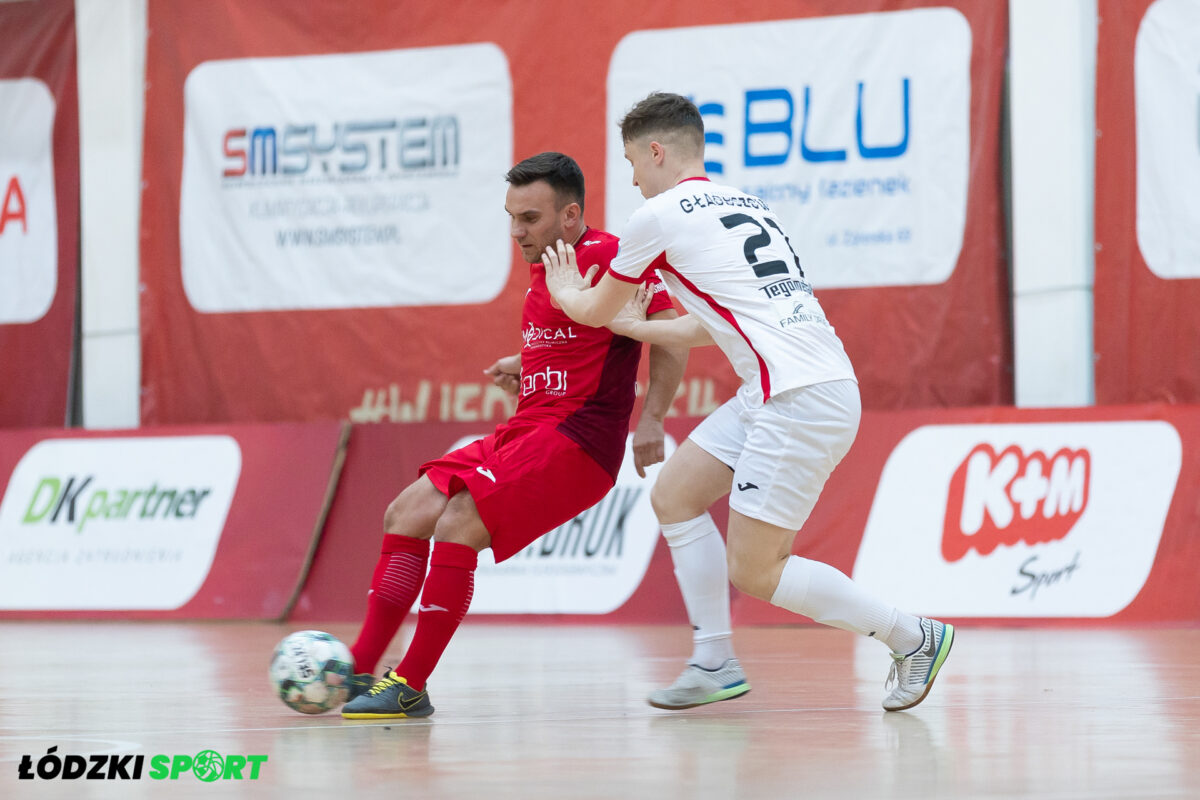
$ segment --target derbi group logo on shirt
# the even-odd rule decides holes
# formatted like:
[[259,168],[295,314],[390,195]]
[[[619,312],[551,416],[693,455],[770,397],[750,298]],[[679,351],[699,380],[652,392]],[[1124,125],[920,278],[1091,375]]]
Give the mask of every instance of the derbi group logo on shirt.
[[1150,573],[1180,470],[1182,450],[1179,435],[1169,423],[1156,421],[928,426],[913,431],[895,448],[883,470],[853,573],[855,580],[912,613],[981,617],[1107,617],[1119,612],[1137,596]]
[[42,81],[31,78],[0,80],[0,324],[29,323],[40,319],[51,307],[57,289],[58,253],[57,218],[53,160],[53,126],[56,110],[54,97]]
[[609,67],[606,217],[609,228],[618,227],[643,201],[632,186],[617,123],[632,105],[656,89],[690,96],[705,120],[705,167],[711,178],[765,199],[789,234],[814,285],[822,288],[942,283],[951,275],[961,250],[965,226],[969,164],[972,33],[968,21],[954,8],[928,8],[879,13],[633,32],[617,45]]
[[241,470],[241,448],[228,436],[165,437],[53,439],[36,443],[19,461],[0,501],[0,609],[81,610],[176,609],[192,598],[207,577],[231,505]]

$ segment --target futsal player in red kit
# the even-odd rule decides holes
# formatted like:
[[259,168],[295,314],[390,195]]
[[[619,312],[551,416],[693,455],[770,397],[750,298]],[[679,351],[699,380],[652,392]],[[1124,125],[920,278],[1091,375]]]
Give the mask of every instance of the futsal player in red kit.
[[[531,271],[522,317],[523,348],[519,356],[500,360],[488,370],[498,385],[514,385],[519,396],[516,414],[489,436],[421,465],[418,479],[402,491],[385,512],[382,552],[372,579],[366,618],[352,649],[356,664],[351,699],[342,710],[349,719],[423,717],[434,713],[425,684],[470,605],[478,551],[491,546],[496,563],[509,558],[546,533],[599,502],[614,485],[625,450],[641,344],[603,328],[576,324],[551,302],[541,258],[546,248],[559,240],[573,243],[580,272],[594,281],[606,273],[617,250],[617,237],[584,224],[584,177],[574,159],[550,151],[526,159],[509,170],[505,208],[511,219],[510,231]],[[686,348],[650,347],[650,378],[644,409],[633,441],[637,470],[663,459],[663,418],[673,398],[685,365]],[[421,601],[415,634],[400,664],[372,685],[374,669],[420,592]],[[655,295],[648,308],[650,318],[672,318],[677,316],[656,277],[644,284]]]

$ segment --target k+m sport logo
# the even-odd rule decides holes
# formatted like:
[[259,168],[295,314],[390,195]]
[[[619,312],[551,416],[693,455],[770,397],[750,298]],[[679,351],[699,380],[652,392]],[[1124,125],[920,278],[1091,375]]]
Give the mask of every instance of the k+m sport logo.
[[[848,147],[816,147],[809,144],[809,130],[818,112],[814,109],[814,87],[805,84],[797,123],[796,98],[788,88],[778,87],[743,91],[740,101],[743,136],[741,166],[748,168],[778,166],[787,163],[794,150],[802,161],[808,163],[844,162],[848,160]],[[904,77],[899,84],[902,97],[902,133],[897,141],[888,143],[867,143],[864,136],[864,120],[869,111],[864,101],[864,81],[856,83],[854,144],[858,155],[863,161],[899,158],[908,150],[910,138],[910,78]],[[726,144],[724,131],[727,108],[726,103],[696,101],[705,125],[706,156],[711,156]],[[721,175],[725,173],[725,161],[706,157],[705,168],[710,174]]]
[[1082,516],[1089,498],[1091,478],[1091,455],[1087,449],[1074,450],[1063,448],[1051,455],[1038,451],[1026,453],[1017,445],[1010,446],[998,453],[988,444],[980,444],[973,448],[952,475],[943,532],[942,554],[947,562],[959,561],[972,549],[985,557],[1001,546],[1013,546],[1020,542],[1032,545],[1064,539]]
[[[93,755],[87,756],[75,754],[59,755],[54,745],[35,763],[31,755],[23,755],[18,766],[19,780],[79,780],[139,780],[145,777],[155,780],[177,780],[186,772],[203,782],[214,782],[220,780],[259,780],[262,765],[268,761],[267,754],[247,755],[222,754],[210,749],[202,750],[193,756],[184,754],[169,755]],[[150,769],[143,772],[148,760]]]

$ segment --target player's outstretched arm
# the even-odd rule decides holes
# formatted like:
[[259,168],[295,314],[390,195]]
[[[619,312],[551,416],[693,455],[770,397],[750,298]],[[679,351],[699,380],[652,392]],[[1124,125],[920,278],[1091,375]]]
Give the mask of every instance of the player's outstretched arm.
[[548,247],[544,254],[543,263],[546,270],[546,284],[554,300],[564,312],[576,322],[593,327],[606,326],[635,294],[636,285],[618,280],[606,273],[594,287],[590,285],[599,267],[594,265],[586,275],[580,275],[573,246],[559,240],[555,247]]
[[688,348],[715,344],[707,331],[690,316],[679,317],[675,314],[658,313],[648,319],[646,314],[653,295],[641,284],[634,296],[606,327],[618,334],[654,345],[675,348]]
[[621,324],[618,332],[627,337],[654,345],[679,348],[699,347],[715,344],[708,332],[696,320],[691,314],[673,319],[660,319],[633,321]]

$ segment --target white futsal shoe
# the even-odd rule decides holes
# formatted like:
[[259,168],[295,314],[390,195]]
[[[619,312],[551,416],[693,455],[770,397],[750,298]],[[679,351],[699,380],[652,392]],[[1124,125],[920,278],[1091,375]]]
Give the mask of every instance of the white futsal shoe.
[[715,670],[707,670],[690,663],[670,687],[653,691],[648,698],[649,704],[657,708],[672,710],[686,709],[701,705],[734,698],[749,692],[751,688],[737,658],[730,658]]
[[924,638],[922,646],[912,653],[906,655],[891,653],[893,660],[885,685],[885,690],[891,689],[882,704],[886,711],[900,711],[914,707],[926,697],[953,644],[955,631],[954,626],[924,617],[921,621]]

